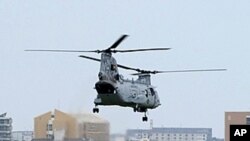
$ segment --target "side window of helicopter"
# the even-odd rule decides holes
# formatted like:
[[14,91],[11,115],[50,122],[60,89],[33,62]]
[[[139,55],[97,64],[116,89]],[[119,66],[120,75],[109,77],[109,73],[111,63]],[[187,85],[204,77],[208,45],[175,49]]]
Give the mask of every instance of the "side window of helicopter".
[[111,64],[111,71],[115,71],[116,70],[116,66],[113,64]]
[[148,91],[146,89],[144,92],[146,97],[148,97]]
[[150,91],[153,97],[155,94],[155,90],[154,92],[153,88],[150,88]]
[[115,77],[116,80],[119,80],[120,76],[119,78],[119,74],[116,74]]

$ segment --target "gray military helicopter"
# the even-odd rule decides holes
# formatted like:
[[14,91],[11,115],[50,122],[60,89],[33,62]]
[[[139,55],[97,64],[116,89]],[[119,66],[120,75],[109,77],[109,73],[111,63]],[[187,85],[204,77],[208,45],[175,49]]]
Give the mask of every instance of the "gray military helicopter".
[[[150,75],[153,74],[164,73],[187,72],[210,71],[224,71],[227,69],[215,69],[193,70],[186,70],[164,71],[153,71],[130,67],[118,64],[115,59],[112,55],[112,53],[122,53],[144,51],[169,50],[171,48],[151,48],[145,49],[123,50],[116,50],[116,47],[129,35],[122,35],[119,39],[108,48],[103,50],[82,51],[80,50],[25,50],[28,51],[39,51],[62,52],[84,52],[101,53],[101,59],[99,59],[83,55],[80,55],[79,57],[95,61],[100,62],[100,70],[98,76],[99,80],[95,84],[95,88],[97,92],[97,96],[94,101],[95,106],[93,109],[93,113],[99,113],[98,105],[111,106],[115,105],[125,107],[132,107],[134,112],[143,112],[145,117],[142,117],[142,121],[148,121],[147,113],[148,109],[154,109],[161,105],[159,96],[155,88],[151,83]],[[136,80],[132,80],[124,79],[122,75],[118,71],[118,67],[123,69],[137,71],[133,75],[139,76]]]

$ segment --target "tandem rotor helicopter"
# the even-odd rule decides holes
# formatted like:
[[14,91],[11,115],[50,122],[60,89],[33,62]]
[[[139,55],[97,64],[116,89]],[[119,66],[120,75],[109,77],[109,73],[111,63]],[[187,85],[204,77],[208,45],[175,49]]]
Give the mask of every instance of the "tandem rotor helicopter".
[[[112,53],[122,53],[144,51],[168,50],[171,48],[151,48],[145,49],[123,50],[116,50],[117,46],[126,38],[129,36],[127,35],[123,35],[108,48],[103,50],[82,51],[80,50],[25,50],[28,51],[37,51],[60,52],[84,52],[101,53],[101,59],[99,59],[83,55],[80,55],[79,57],[95,61],[100,62],[100,70],[98,74],[99,79],[95,84],[95,88],[97,92],[97,96],[94,101],[95,106],[93,109],[93,113],[99,113],[99,105],[107,106],[111,106],[115,105],[125,107],[132,107],[134,112],[143,112],[144,116],[142,117],[142,121],[148,121],[147,113],[148,109],[154,109],[161,105],[159,96],[155,88],[151,83],[151,79],[150,78],[151,74],[165,73],[186,72],[212,71],[224,71],[227,69],[213,69],[191,70],[181,70],[169,71],[145,70],[137,68],[134,68],[118,64],[115,59],[112,55]],[[136,80],[132,80],[124,79],[122,75],[118,71],[118,67],[123,69],[136,71],[137,72],[131,75],[139,76]]]

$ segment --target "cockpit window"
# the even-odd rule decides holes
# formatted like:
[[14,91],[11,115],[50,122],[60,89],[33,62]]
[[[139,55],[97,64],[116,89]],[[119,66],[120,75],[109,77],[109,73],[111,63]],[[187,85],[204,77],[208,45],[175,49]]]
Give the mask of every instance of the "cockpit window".
[[151,89],[150,87],[150,91],[152,95],[155,95],[155,92],[152,87]]

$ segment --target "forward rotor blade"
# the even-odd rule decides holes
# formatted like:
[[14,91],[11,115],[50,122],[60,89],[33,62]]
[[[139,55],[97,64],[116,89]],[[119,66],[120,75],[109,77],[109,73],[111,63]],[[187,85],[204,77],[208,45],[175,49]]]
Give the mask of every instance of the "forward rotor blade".
[[107,50],[113,49],[117,47],[127,36],[128,38],[128,35],[122,35],[117,41],[110,46]]
[[149,51],[164,50],[168,50],[172,48],[157,48],[141,49],[125,50],[110,50],[110,48],[106,49],[108,50],[91,50],[87,51],[81,50],[43,50],[37,49],[39,50],[29,49],[28,49],[24,51],[29,51],[44,52],[81,52],[88,53],[86,52],[95,53],[108,52],[117,53],[117,52],[121,53],[132,52],[145,51]]
[[151,51],[164,50],[169,50],[172,48],[149,48],[147,49],[140,49],[126,50],[112,50],[114,53],[119,52],[120,53],[133,52],[146,51]]
[[80,55],[79,57],[92,60],[96,61],[101,62],[101,59],[99,59],[87,56],[83,55]]
[[159,73],[171,73],[186,72],[199,72],[214,71],[225,71],[228,69],[203,69],[199,70],[181,70],[167,71],[153,71],[154,74]]
[[24,51],[37,51],[42,52],[40,51],[47,52],[91,52],[98,53],[101,51],[99,50],[86,51],[80,50],[37,50],[29,49]]

